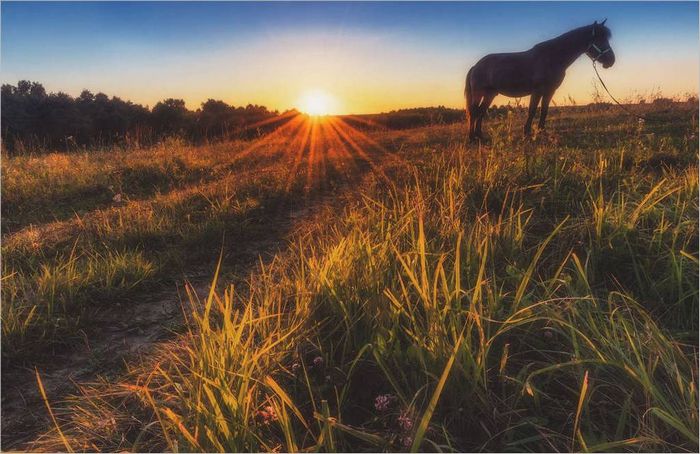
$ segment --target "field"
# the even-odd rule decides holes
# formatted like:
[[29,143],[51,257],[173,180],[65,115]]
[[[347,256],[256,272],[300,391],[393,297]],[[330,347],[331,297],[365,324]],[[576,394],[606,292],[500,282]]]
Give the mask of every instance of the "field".
[[698,107],[694,103],[631,105],[649,119],[641,122],[616,109],[555,109],[547,131],[526,140],[521,137],[522,115],[512,112],[489,123],[490,145],[466,145],[464,123],[443,124],[393,131],[369,119],[297,116],[260,139],[191,146],[173,139],[151,148],[9,156],[2,159],[2,448],[54,451],[698,451]]

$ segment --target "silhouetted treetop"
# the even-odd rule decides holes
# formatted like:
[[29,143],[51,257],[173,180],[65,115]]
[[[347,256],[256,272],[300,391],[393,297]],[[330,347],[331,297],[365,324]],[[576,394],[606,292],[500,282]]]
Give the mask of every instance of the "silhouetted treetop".
[[248,126],[279,114],[269,111],[266,107],[250,104],[244,107],[234,107],[220,100],[209,99],[196,111],[188,110],[183,99],[168,98],[155,104],[152,109],[102,93],[93,94],[90,90],[84,90],[75,98],[65,93],[47,93],[42,84],[21,79],[16,86],[5,84],[1,87],[2,146],[9,152],[67,150],[78,148],[149,145],[170,136],[177,136],[194,143],[212,140],[225,140],[264,132],[257,129],[248,132]]

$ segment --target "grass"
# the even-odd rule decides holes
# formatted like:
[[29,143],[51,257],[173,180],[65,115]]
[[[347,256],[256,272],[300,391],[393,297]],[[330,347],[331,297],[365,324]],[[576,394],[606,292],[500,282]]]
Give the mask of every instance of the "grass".
[[[252,241],[263,231],[274,231],[275,227],[265,225],[283,202],[292,207],[289,202],[298,190],[295,185],[288,191],[281,173],[288,170],[282,161],[273,159],[283,138],[270,138],[264,151],[241,165],[238,157],[254,147],[246,141],[200,149],[170,143],[171,149],[157,149],[151,157],[141,150],[122,154],[121,168],[114,171],[141,184],[132,185],[134,197],[124,192],[122,202],[114,203],[108,193],[108,206],[93,201],[103,197],[102,190],[90,197],[78,197],[84,191],[91,191],[96,177],[90,173],[108,163],[107,152],[99,152],[93,161],[85,155],[59,157],[68,163],[61,167],[53,165],[58,157],[52,154],[41,158],[6,158],[5,194],[15,194],[14,187],[21,187],[31,196],[25,196],[17,211],[28,212],[33,200],[44,199],[64,205],[61,209],[76,211],[77,205],[92,205],[87,213],[62,220],[41,223],[44,214],[33,214],[31,222],[18,231],[6,234],[3,243],[3,357],[12,361],[29,352],[36,352],[51,344],[71,342],[80,327],[89,322],[87,311],[100,302],[112,303],[141,291],[170,282],[185,273],[188,269],[208,262],[216,252],[223,237],[227,235],[241,241]],[[141,198],[148,184],[166,180],[166,176],[182,185],[164,192],[156,187],[151,197]],[[205,156],[214,167],[206,172],[211,181],[200,180]],[[173,162],[180,162],[183,169],[180,176],[169,172]],[[37,166],[52,168],[47,174],[33,172]],[[159,169],[161,180],[152,178],[155,168]],[[14,195],[2,201],[11,208]],[[27,162],[39,161],[28,167]],[[199,181],[189,185],[184,181]]]
[[[461,126],[445,126],[377,135],[376,140],[400,153],[409,164],[389,172],[389,180],[367,177],[343,210],[326,211],[289,240],[289,250],[260,265],[247,282],[223,286],[218,267],[207,298],[189,292],[192,311],[187,332],[121,381],[83,388],[84,395],[56,417],[72,449],[212,451],[698,451],[697,325],[698,321],[698,221],[697,114],[677,105],[663,125],[645,125],[610,112],[557,117],[550,134],[525,143],[516,137],[519,123],[508,117],[493,126],[494,144],[487,148],[464,147]],[[63,446],[57,434],[40,447]],[[565,125],[589,133],[582,135],[556,129]],[[127,235],[115,229],[101,238]],[[107,414],[113,423],[97,427]],[[219,210],[229,214],[232,204]]]

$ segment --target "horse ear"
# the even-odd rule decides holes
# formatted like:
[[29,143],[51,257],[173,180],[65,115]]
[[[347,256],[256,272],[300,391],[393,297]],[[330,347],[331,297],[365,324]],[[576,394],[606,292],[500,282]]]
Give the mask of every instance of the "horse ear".
[[606,17],[601,23],[601,25],[604,25],[606,23],[607,19]]

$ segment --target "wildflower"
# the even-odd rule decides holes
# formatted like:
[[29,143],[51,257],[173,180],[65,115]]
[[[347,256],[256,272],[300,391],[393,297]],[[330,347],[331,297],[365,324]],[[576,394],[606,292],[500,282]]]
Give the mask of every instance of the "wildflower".
[[120,194],[115,194],[113,198],[113,202],[117,203],[121,203],[122,201],[122,195]]
[[298,362],[294,362],[291,367],[292,373],[296,374],[299,370],[301,366]]
[[378,395],[375,399],[375,403],[374,405],[376,410],[382,412],[388,410],[392,403],[396,400],[396,396],[389,394],[382,395]]
[[265,406],[263,409],[258,411],[256,415],[259,421],[264,424],[268,424],[277,420],[277,416],[275,411],[272,406]]
[[397,423],[401,430],[407,432],[411,431],[413,427],[413,421],[408,412],[402,412],[397,419]]
[[544,337],[548,339],[551,339],[553,336],[552,332],[548,330],[544,331]]
[[411,447],[413,440],[412,436],[410,435],[405,435],[400,438],[400,440],[402,447],[407,449]]
[[313,366],[316,367],[320,367],[323,365],[324,361],[322,357],[320,356],[318,356],[314,358],[313,362]]

